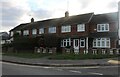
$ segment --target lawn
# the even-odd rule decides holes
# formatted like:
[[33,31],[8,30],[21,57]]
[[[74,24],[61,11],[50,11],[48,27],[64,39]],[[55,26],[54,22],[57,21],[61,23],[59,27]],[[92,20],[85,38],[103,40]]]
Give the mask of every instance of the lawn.
[[52,55],[51,54],[41,53],[43,54],[33,53],[4,53],[3,56],[6,55],[7,56],[11,56],[24,58],[31,58],[29,59],[36,58],[42,58],[48,56]]
[[50,59],[54,59],[61,60],[65,59],[66,60],[75,60],[88,59],[100,59],[109,58],[118,57],[120,55],[104,55],[100,54],[96,55],[88,54],[60,54],[56,55],[53,55],[48,58]]
[[29,59],[36,58],[41,58],[45,57],[49,59],[56,60],[75,60],[88,59],[97,59],[110,58],[117,57],[120,55],[104,55],[100,54],[96,55],[88,54],[53,54],[55,55],[51,54],[45,53],[40,54],[36,53],[6,53],[2,56],[6,55],[9,56],[19,57],[24,58],[31,58]]

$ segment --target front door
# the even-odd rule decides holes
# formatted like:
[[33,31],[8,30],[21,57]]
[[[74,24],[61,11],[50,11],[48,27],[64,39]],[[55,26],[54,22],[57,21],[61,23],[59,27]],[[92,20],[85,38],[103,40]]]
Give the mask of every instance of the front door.
[[74,53],[79,53],[79,39],[74,39],[73,41]]

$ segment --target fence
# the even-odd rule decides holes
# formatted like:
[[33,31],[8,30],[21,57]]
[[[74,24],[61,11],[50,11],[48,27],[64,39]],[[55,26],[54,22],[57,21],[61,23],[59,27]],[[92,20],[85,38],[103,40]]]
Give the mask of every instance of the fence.
[[[72,48],[62,48],[62,53],[65,54],[65,53],[68,54],[72,54],[70,53],[74,54],[72,53],[77,54],[95,54],[93,55],[102,54],[108,54],[112,55],[116,54],[120,54],[120,48],[108,49],[87,49],[89,50],[84,49],[84,51],[79,51],[78,53],[74,52],[74,49]],[[57,52],[57,48],[55,47],[51,48],[47,48],[39,47],[40,48],[36,47],[35,46],[34,52],[37,53],[51,53],[55,54]]]
[[78,53],[75,53],[73,49],[71,49],[63,48],[62,51],[63,53],[67,53],[67,54],[71,53],[80,54],[95,54],[93,55],[102,54],[108,54],[112,55],[116,54],[120,54],[120,49],[119,48],[109,49],[87,49],[89,50],[84,49],[83,51],[79,51]]

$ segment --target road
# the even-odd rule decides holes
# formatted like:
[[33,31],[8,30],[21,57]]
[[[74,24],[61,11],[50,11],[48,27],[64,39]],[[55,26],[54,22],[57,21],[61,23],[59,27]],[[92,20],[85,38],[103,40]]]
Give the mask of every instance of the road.
[[49,67],[41,66],[37,66],[23,65],[10,63],[2,62],[2,74],[5,75],[118,75],[118,66],[102,66],[86,67]]

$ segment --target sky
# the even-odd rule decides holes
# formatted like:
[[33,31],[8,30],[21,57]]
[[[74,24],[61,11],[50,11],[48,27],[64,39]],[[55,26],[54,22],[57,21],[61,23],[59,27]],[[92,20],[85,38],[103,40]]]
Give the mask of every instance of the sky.
[[72,15],[76,15],[81,14],[94,12],[95,14],[99,14],[113,12],[117,12],[118,10],[118,3],[120,0],[0,0],[0,32],[7,31],[5,32],[9,32],[9,30],[22,23],[29,23],[32,17],[33,17],[35,21],[45,20],[46,19],[55,18],[64,17],[65,15],[65,11],[69,11],[70,16]]

